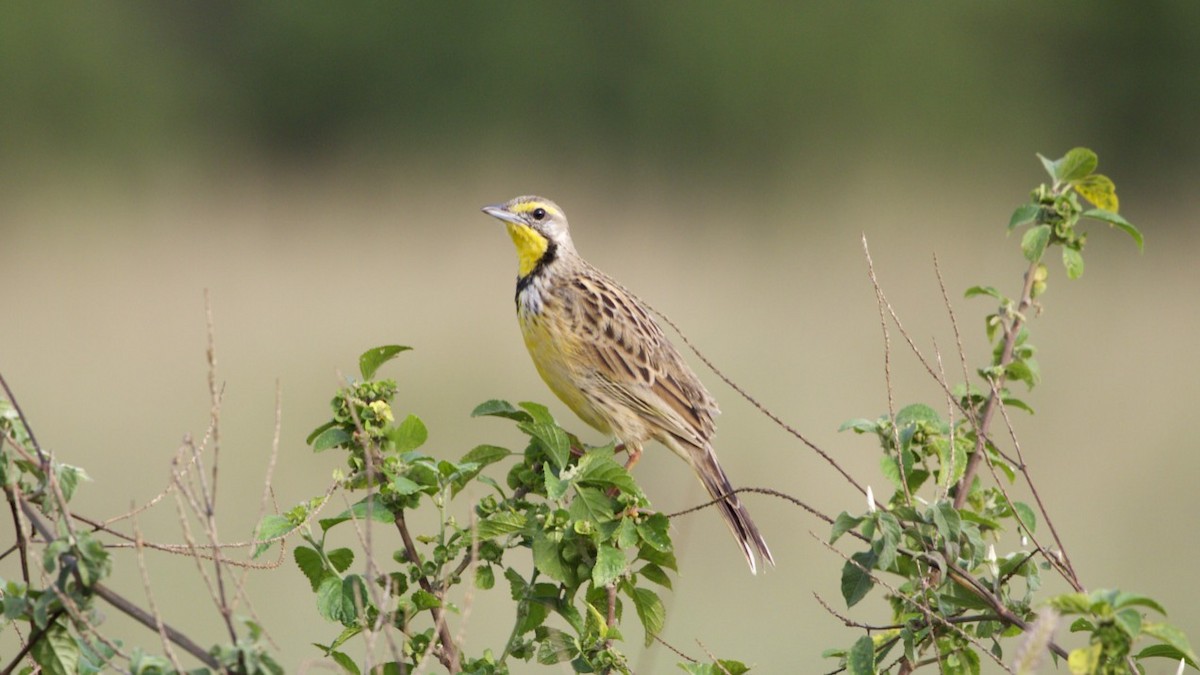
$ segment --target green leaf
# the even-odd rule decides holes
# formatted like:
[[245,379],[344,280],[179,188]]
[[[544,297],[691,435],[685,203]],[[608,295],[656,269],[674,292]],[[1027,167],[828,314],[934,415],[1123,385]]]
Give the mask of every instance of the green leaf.
[[474,583],[475,587],[484,590],[488,590],[494,587],[495,582],[494,571],[490,565],[481,565],[476,568],[474,578]]
[[1025,258],[1031,262],[1035,262],[1040,260],[1048,244],[1052,228],[1048,225],[1040,225],[1028,229],[1023,236],[1021,246]]
[[397,453],[405,453],[416,449],[425,443],[429,434],[426,427],[420,418],[410,414],[399,426],[389,430],[388,435],[395,444]]
[[672,581],[665,571],[657,565],[649,563],[639,569],[638,574],[647,580],[670,589],[672,588]]
[[503,400],[493,399],[480,404],[472,411],[471,416],[476,417],[487,416],[500,417],[513,420],[520,422],[528,422],[533,420],[530,414],[513,406],[508,402]]
[[842,423],[837,432],[842,432],[851,429],[858,433],[876,433],[878,429],[878,424],[876,421],[863,418],[855,418]]
[[336,525],[351,519],[364,519],[369,512],[374,522],[393,523],[395,516],[376,496],[372,495],[351,506],[351,508],[333,517],[319,520],[319,526],[325,531]]
[[1094,172],[1098,164],[1097,155],[1089,149],[1081,147],[1076,147],[1069,151],[1065,156],[1054,163],[1056,167],[1056,179],[1063,182],[1069,182],[1078,181],[1088,176]]
[[1192,649],[1186,636],[1180,629],[1171,624],[1163,622],[1147,622],[1142,625],[1142,632],[1158,639],[1178,650],[1188,661],[1193,667],[1197,667],[1197,655]]
[[592,585],[598,588],[605,587],[616,580],[625,572],[627,565],[625,554],[621,550],[606,544],[601,544],[597,550],[596,560],[592,570]]
[[352,549],[342,547],[328,552],[326,555],[330,563],[338,573],[343,573],[350,567],[354,559],[354,553]]
[[1146,647],[1138,653],[1135,657],[1138,661],[1148,658],[1166,658],[1177,662],[1182,660],[1194,668],[1198,668],[1196,662],[1178,649],[1172,646],[1165,644],[1155,644]]
[[1040,207],[1036,204],[1028,203],[1020,206],[1015,210],[1010,219],[1007,230],[1011,231],[1017,227],[1029,224],[1035,223],[1040,211]]
[[309,441],[313,448],[313,452],[321,452],[330,448],[344,446],[350,443],[352,436],[349,432],[338,426],[330,426],[322,431],[314,437],[310,437]]
[[545,463],[542,465],[544,486],[547,493],[547,498],[553,501],[558,501],[566,494],[570,487],[570,481],[561,479],[554,471],[550,463]]
[[606,454],[601,449],[587,453],[579,462],[579,472],[576,479],[578,483],[597,486],[602,488],[615,487],[626,493],[637,495],[641,492],[630,473],[622,466],[612,459],[611,454]]
[[1088,201],[1100,208],[1114,212],[1119,211],[1119,200],[1116,194],[1114,182],[1105,175],[1093,174],[1072,182],[1074,189]]
[[1141,606],[1149,608],[1165,616],[1166,612],[1162,605],[1153,599],[1145,596],[1129,593],[1119,592],[1112,602],[1114,608],[1119,609],[1134,606]]
[[[270,514],[263,517],[256,529],[255,540],[261,542],[288,534],[297,527],[290,519],[282,515]],[[259,543],[252,554],[252,558],[256,558],[273,545],[269,543]]]
[[522,531],[527,523],[525,515],[520,513],[501,511],[491,515],[478,523],[477,531],[479,539],[489,539]]
[[934,505],[930,512],[934,525],[946,542],[956,542],[961,532],[961,520],[958,512],[949,501],[941,500]]
[[320,615],[327,620],[342,623],[343,619],[352,615],[354,610],[352,605],[347,607],[342,591],[342,579],[335,576],[329,575],[323,579],[317,590],[317,608]]
[[750,671],[750,667],[741,662],[731,660],[719,659],[714,663],[678,663],[677,666],[690,675],[743,675]]
[[1036,512],[1028,505],[1022,502],[1012,502],[1013,509],[1019,517],[1020,522],[1027,528],[1030,534],[1035,534],[1037,522]]
[[309,581],[313,591],[317,590],[327,574],[324,563],[319,553],[314,549],[299,545],[293,552],[294,561]]
[[539,645],[537,653],[537,662],[542,665],[551,665],[575,658],[580,652],[576,639],[565,632],[554,628],[547,627],[539,631]]
[[901,409],[896,416],[896,425],[898,428],[925,422],[938,426],[942,424],[940,416],[936,410],[925,404],[918,403],[916,404],[911,404]]
[[870,636],[864,635],[858,639],[847,653],[846,660],[846,671],[851,675],[875,675],[875,661],[874,642]]
[[75,675],[78,671],[80,654],[78,646],[68,631],[59,624],[55,623],[44,632],[39,640],[35,642],[30,652],[33,659],[41,668],[41,672],[50,675]]
[[1114,617],[1116,625],[1132,640],[1137,638],[1141,632],[1142,621],[1142,617],[1139,611],[1132,608],[1128,608],[1115,613]]
[[1081,214],[1082,217],[1103,221],[1124,231],[1132,237],[1140,250],[1144,248],[1144,241],[1142,233],[1131,223],[1121,216],[1114,212],[1098,208],[1086,211]]
[[1080,251],[1065,245],[1062,252],[1064,266],[1069,279],[1077,279],[1081,277],[1084,271],[1084,261]]
[[563,562],[559,550],[559,543],[553,540],[543,530],[538,530],[534,535],[532,545],[532,551],[534,563],[538,570],[555,580],[565,584],[571,585],[574,581],[574,575]]
[[347,673],[351,675],[361,675],[361,671],[351,657],[340,651],[329,651],[328,656]]
[[396,345],[388,345],[369,349],[360,356],[359,360],[360,372],[364,380],[371,380],[378,368],[388,361],[394,358],[400,353],[406,351],[411,350],[411,347]]
[[653,641],[654,637],[660,633],[665,623],[665,607],[657,594],[648,589],[633,587],[627,589],[629,595],[634,603],[636,611],[645,630],[645,646],[649,646]]
[[576,496],[572,501],[568,510],[574,520],[585,520],[597,525],[614,519],[613,501],[604,491],[594,488],[576,487]]
[[1050,176],[1052,180],[1057,181],[1059,172],[1057,162],[1053,161],[1038,153],[1037,156],[1042,163],[1045,169]]
[[504,459],[513,454],[510,450],[497,446],[484,444],[477,446],[467,453],[461,458],[460,463],[476,463],[481,468]]
[[832,527],[829,543],[832,544],[845,533],[855,529],[865,518],[852,516],[848,512],[844,511],[837,516]]
[[964,294],[964,297],[968,298],[983,295],[989,296],[1002,301],[1006,298],[996,289],[990,286],[974,286],[967,289]]
[[390,484],[395,493],[400,496],[406,496],[420,492],[425,489],[423,486],[401,475],[397,475],[392,480]]
[[841,579],[841,591],[847,607],[851,607],[864,598],[874,585],[874,581],[868,571],[874,568],[877,561],[877,554],[873,549],[856,553],[851,556],[851,560],[844,563]]
[[[643,541],[655,550],[666,553],[670,553],[672,546],[668,531],[670,520],[662,513],[656,513],[638,522],[637,530]],[[671,569],[675,569],[673,565],[668,565]]]

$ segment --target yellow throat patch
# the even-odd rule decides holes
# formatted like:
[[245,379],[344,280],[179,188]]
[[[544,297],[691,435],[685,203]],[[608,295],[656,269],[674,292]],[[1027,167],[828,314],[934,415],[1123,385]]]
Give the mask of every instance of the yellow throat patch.
[[519,276],[524,277],[533,272],[539,260],[543,257],[549,246],[549,242],[545,237],[528,226],[514,223],[506,223],[508,232],[517,250],[519,265]]

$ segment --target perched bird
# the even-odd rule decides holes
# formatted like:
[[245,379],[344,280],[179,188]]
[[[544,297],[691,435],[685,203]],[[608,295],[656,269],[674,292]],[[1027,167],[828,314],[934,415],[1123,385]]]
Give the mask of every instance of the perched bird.
[[504,222],[517,250],[516,312],[525,342],[537,370],[552,391],[587,424],[622,441],[629,453],[628,468],[638,461],[644,442],[654,438],[689,463],[713,499],[723,498],[718,507],[745,555],[753,574],[757,571],[756,554],[774,565],[770,550],[718,462],[710,440],[715,432],[714,416],[720,412],[716,402],[666,337],[646,306],[628,290],[580,257],[573,244],[565,215],[555,203],[537,196],[521,196],[502,204],[483,207],[484,212]]

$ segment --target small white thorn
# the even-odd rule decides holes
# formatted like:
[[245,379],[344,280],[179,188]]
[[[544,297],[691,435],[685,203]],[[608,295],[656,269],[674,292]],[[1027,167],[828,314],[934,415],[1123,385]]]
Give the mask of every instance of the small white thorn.
[[1021,537],[1020,541],[1022,547],[1028,547],[1029,541],[1028,542],[1028,537],[1026,534],[1022,534]]
[[1181,658],[1175,675],[1183,675],[1184,671],[1185,671],[1186,663],[1185,659]]
[[872,489],[869,484],[866,488],[866,499],[867,503],[868,513],[875,513],[876,509],[874,497]]
[[994,544],[989,544],[985,559],[988,564],[993,577],[999,576],[999,568],[997,564],[997,555],[995,549]]

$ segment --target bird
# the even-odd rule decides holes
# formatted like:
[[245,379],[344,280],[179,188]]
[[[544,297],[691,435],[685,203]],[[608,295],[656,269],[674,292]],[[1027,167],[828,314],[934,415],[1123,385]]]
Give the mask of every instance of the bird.
[[661,329],[647,305],[615,280],[583,259],[573,244],[565,214],[557,204],[542,197],[529,195],[481,208],[483,212],[503,222],[515,246],[518,260],[515,305],[524,341],[539,374],[556,396],[588,425],[617,439],[629,454],[626,468],[633,469],[647,441],[656,440],[687,462],[717,505],[754,574],[758,569],[757,557],[774,566],[769,547],[723,471],[712,444],[718,404]]

